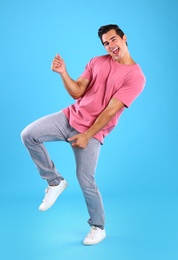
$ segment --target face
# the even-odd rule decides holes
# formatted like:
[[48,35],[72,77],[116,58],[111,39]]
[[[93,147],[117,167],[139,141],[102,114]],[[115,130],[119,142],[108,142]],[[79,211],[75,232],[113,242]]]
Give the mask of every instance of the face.
[[106,50],[111,56],[113,59],[114,60],[121,63],[124,62],[124,58],[128,49],[127,48],[126,41],[126,37],[124,34],[123,39],[118,35],[117,35],[115,30],[113,29],[109,30],[111,31],[106,32],[108,33],[102,35],[102,41],[104,46]]

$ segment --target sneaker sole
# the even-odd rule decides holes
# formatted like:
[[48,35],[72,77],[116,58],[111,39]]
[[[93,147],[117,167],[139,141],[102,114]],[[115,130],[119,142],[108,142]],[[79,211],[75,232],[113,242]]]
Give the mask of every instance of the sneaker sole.
[[106,234],[103,238],[94,242],[93,241],[89,242],[84,242],[83,240],[83,244],[87,246],[99,244],[101,242],[106,238]]

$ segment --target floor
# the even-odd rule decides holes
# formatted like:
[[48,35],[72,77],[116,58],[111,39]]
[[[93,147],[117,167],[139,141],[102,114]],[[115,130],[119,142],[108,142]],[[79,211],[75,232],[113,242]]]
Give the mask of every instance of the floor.
[[106,226],[107,238],[100,244],[93,246],[83,246],[82,241],[89,230],[86,221],[88,217],[83,199],[80,194],[74,195],[64,192],[58,199],[54,206],[46,212],[39,212],[38,208],[41,197],[38,195],[29,195],[21,196],[16,195],[12,198],[7,196],[5,200],[1,200],[1,211],[0,234],[1,238],[0,249],[0,260],[44,260],[51,259],[53,260],[62,259],[66,260],[75,259],[122,260],[174,260],[178,259],[178,197],[158,197],[118,196],[104,195],[104,200],[106,215]]

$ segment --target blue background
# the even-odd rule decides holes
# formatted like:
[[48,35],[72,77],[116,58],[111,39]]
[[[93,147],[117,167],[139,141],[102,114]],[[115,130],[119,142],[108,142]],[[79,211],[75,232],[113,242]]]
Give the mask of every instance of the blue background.
[[[177,158],[178,130],[177,114],[178,110],[177,97],[178,68],[177,64],[178,56],[178,39],[177,34],[178,14],[178,1],[156,0],[95,1],[67,0],[63,1],[43,0],[20,1],[0,0],[0,85],[1,125],[0,129],[1,143],[0,155],[1,165],[1,190],[0,201],[1,205],[0,222],[0,256],[2,260],[24,259],[28,260],[49,259],[113,259],[129,260],[178,259],[178,198],[177,185],[178,162]],[[119,25],[127,35],[130,53],[135,61],[139,63],[145,74],[147,81],[144,92],[122,116],[117,128],[105,139],[105,143],[102,149],[96,175],[97,181],[102,193],[105,206],[107,238],[100,244],[92,247],[86,247],[80,244],[88,231],[87,221],[88,217],[84,201],[75,176],[75,166],[73,154],[67,144],[59,143],[46,144],[50,153],[57,166],[69,183],[69,187],[50,210],[44,213],[38,212],[38,207],[41,201],[46,184],[39,176],[20,139],[20,133],[27,124],[44,115],[55,112],[67,106],[73,102],[72,98],[66,93],[59,76],[50,70],[52,59],[56,53],[61,54],[66,63],[69,74],[75,79],[82,73],[86,64],[92,57],[106,53],[98,38],[97,33],[99,26],[114,22]]]

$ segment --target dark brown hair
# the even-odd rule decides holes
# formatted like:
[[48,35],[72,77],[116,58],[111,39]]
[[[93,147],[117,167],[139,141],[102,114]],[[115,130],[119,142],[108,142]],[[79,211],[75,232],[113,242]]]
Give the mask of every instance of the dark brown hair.
[[102,35],[113,29],[115,30],[117,35],[119,35],[122,39],[124,35],[124,32],[120,29],[118,25],[114,24],[108,24],[110,25],[101,26],[98,31],[98,35],[103,45],[102,36]]

